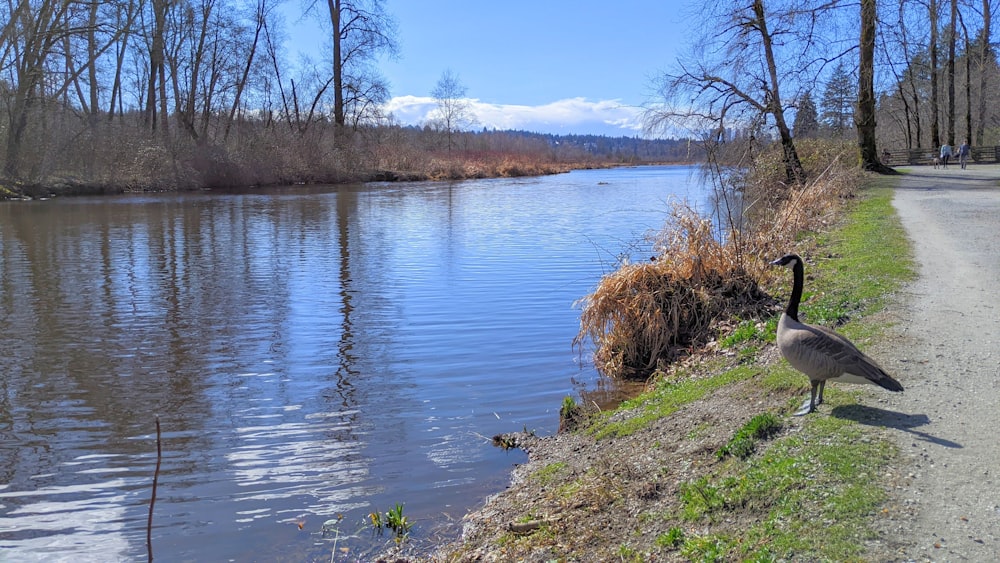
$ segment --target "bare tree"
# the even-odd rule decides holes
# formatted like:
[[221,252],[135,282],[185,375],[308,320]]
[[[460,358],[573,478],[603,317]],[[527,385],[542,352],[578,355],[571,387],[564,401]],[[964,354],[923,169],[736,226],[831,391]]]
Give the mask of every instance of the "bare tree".
[[254,16],[254,31],[253,38],[246,56],[246,62],[237,82],[228,117],[225,124],[223,135],[224,140],[228,139],[237,111],[241,105],[243,93],[246,88],[251,70],[253,66],[259,45],[262,32],[268,13],[269,5],[267,0],[257,0]]
[[955,92],[955,75],[957,32],[957,19],[958,11],[957,4],[958,0],[951,0],[950,4],[951,10],[948,31],[947,87],[948,101],[946,123],[946,138],[949,145],[955,146],[955,123],[956,115]]
[[447,137],[447,144],[449,152],[452,150],[454,133],[472,126],[476,121],[471,109],[471,105],[466,97],[467,89],[460,81],[459,77],[450,70],[445,70],[442,74],[431,93],[437,103],[437,110],[434,119],[440,129],[444,131]]
[[959,23],[961,27],[964,44],[964,54],[963,58],[965,62],[964,85],[963,89],[965,94],[965,130],[964,137],[965,141],[971,143],[973,138],[972,133],[972,50],[968,30],[961,12],[958,12]]
[[13,178],[37,175],[38,154],[32,163],[22,162],[31,117],[48,98],[61,96],[74,77],[63,77],[62,85],[56,84],[54,91],[46,92],[46,88],[54,85],[48,82],[54,77],[47,71],[47,65],[68,33],[67,25],[70,3],[65,1],[47,0],[33,4],[29,2],[8,3],[7,20],[0,33],[5,59],[9,56],[13,80],[8,106],[9,128],[6,137],[4,173]]
[[876,145],[876,125],[874,83],[874,57],[877,14],[876,9],[876,0],[861,0],[860,15],[860,33],[858,101],[855,117],[855,123],[857,127],[861,164],[864,169],[884,173],[893,173],[894,171],[880,162]]
[[149,58],[149,73],[147,77],[147,93],[144,117],[145,122],[151,131],[157,130],[158,101],[159,99],[159,112],[162,116],[162,128],[167,129],[166,77],[165,54],[165,42],[167,15],[170,0],[150,0],[153,13],[153,28],[146,33],[150,37]]
[[114,24],[121,32],[119,41],[115,42],[115,70],[110,89],[110,98],[108,108],[108,120],[112,120],[115,114],[117,105],[119,114],[124,114],[122,88],[125,59],[130,46],[129,42],[131,38],[133,22],[138,9],[135,0],[130,0],[117,7],[115,11],[116,19]]
[[714,137],[720,137],[728,127],[749,128],[766,121],[776,129],[781,144],[786,178],[790,183],[802,183],[805,176],[785,114],[782,87],[811,84],[819,70],[828,62],[843,55],[839,53],[825,57],[814,57],[810,50],[823,42],[817,28],[823,11],[835,6],[830,4],[810,10],[792,6],[773,12],[767,10],[763,0],[754,0],[750,5],[731,3],[715,5],[720,12],[709,15],[711,23],[702,27],[709,31],[692,57],[678,62],[679,72],[663,75],[659,90],[662,100],[648,109],[644,117],[648,130],[665,130],[678,125],[712,128]]
[[383,90],[370,83],[363,83],[364,78],[372,79],[374,75],[369,68],[374,58],[384,53],[394,55],[397,51],[395,21],[384,11],[383,0],[326,0],[332,31],[332,78],[334,101],[333,113],[335,123],[340,126],[346,125],[346,111],[353,101],[355,107],[368,107],[364,100],[355,99],[358,95],[368,92]]
[[980,144],[984,143],[984,135],[987,110],[986,94],[987,88],[987,69],[995,67],[996,63],[993,53],[990,40],[991,34],[991,0],[982,0],[982,14],[983,26],[979,41],[980,52],[979,63],[979,98],[977,110],[978,117],[976,131],[976,142]]
[[[919,88],[921,70],[926,66],[926,60],[925,53],[914,48],[908,31],[912,26],[907,21],[906,2],[901,0],[898,4],[898,19],[891,27],[892,31],[897,34],[896,41],[900,50],[900,56],[904,69],[901,75],[895,71],[896,65],[891,65],[896,79],[898,95],[904,109],[903,122],[905,124],[907,148],[920,147],[923,137],[921,109],[923,99]],[[883,48],[888,49],[887,41],[883,41]],[[891,61],[893,57],[886,56]]]
[[928,9],[929,14],[930,36],[930,69],[931,91],[930,95],[931,115],[931,138],[932,146],[936,148],[941,145],[938,70],[938,7],[937,0],[929,0]]

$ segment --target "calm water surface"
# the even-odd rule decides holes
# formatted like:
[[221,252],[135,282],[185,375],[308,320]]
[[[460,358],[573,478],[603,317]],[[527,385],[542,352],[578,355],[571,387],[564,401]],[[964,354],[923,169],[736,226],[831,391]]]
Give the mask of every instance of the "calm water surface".
[[[238,194],[168,194],[0,203],[0,560],[133,560],[146,558],[146,526],[156,452],[155,417],[160,416],[164,450],[151,539],[158,560],[329,560],[336,540],[338,560],[360,557],[391,540],[362,529],[366,514],[401,503],[414,526],[413,541],[428,545],[460,533],[459,517],[507,484],[511,465],[525,461],[523,454],[495,449],[488,437],[525,428],[547,435],[556,430],[561,399],[599,386],[593,366],[570,345],[580,323],[573,302],[590,292],[623,252],[648,257],[643,234],[662,225],[671,199],[705,200],[690,168],[644,168],[576,172],[542,178],[280,189]],[[322,533],[323,523],[343,515],[335,532]]]

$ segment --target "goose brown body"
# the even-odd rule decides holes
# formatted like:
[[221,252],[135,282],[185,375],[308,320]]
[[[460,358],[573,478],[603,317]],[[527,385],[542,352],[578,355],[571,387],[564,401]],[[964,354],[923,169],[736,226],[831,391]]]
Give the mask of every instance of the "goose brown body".
[[816,406],[821,403],[826,381],[837,381],[851,383],[868,383],[878,385],[890,391],[903,391],[902,385],[888,374],[872,359],[861,351],[844,336],[828,328],[801,322],[798,318],[798,307],[801,297],[804,280],[804,271],[801,258],[794,254],[787,254],[771,264],[792,268],[793,272],[793,287],[788,306],[780,318],[777,329],[777,344],[782,355],[794,368],[807,376],[812,384],[810,397],[796,414],[803,415],[814,411]]

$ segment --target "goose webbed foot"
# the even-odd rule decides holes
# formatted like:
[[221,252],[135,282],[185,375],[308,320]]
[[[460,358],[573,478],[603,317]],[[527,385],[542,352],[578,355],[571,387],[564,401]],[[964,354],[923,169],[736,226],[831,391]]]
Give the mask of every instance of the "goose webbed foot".
[[816,407],[822,403],[823,399],[823,392],[825,385],[825,381],[815,381],[811,383],[811,390],[809,398],[807,398],[799,410],[793,416],[803,416],[815,411]]
[[794,413],[794,416],[803,416],[811,413],[815,411],[815,406],[813,402],[812,397],[806,399],[802,405],[799,410]]

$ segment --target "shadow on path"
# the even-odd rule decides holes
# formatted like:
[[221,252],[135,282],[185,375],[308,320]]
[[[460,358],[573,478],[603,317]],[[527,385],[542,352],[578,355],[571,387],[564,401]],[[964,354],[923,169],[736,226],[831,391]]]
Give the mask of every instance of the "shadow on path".
[[948,448],[964,448],[961,444],[945,439],[936,437],[928,433],[914,429],[929,424],[930,420],[928,416],[924,414],[911,415],[877,408],[864,405],[848,405],[834,407],[830,415],[841,418],[872,426],[884,426],[900,430],[915,435],[918,439]]

